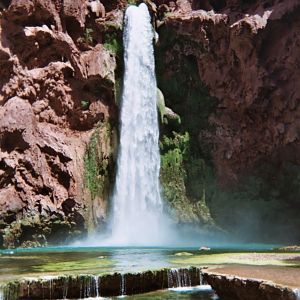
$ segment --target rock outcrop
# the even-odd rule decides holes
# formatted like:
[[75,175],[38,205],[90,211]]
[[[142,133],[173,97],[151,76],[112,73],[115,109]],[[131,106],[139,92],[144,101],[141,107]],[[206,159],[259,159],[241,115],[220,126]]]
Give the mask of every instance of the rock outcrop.
[[[102,153],[97,156],[113,165],[113,153],[115,149],[113,127],[109,126],[117,117],[114,88],[115,82],[116,54],[104,47],[106,35],[105,28],[99,33],[99,20],[104,25],[108,19],[111,26],[117,18],[111,14],[107,16],[105,6],[99,1],[54,1],[36,0],[16,1],[4,1],[0,14],[0,247],[31,246],[42,245],[48,242],[65,242],[67,238],[77,237],[87,232],[90,227],[96,227],[102,223],[106,216],[107,191],[93,196],[86,181],[88,176],[86,151],[92,136],[98,135],[97,140],[102,141],[93,147]],[[92,174],[104,180],[113,173],[113,166],[104,174]],[[112,3],[108,3],[107,11],[112,10]],[[121,8],[123,4],[119,2],[116,7]]]
[[[213,218],[217,224],[243,240],[247,238],[265,241],[281,240],[287,243],[298,243],[300,236],[297,229],[300,225],[295,208],[299,206],[300,189],[298,180],[300,172],[299,147],[299,107],[300,91],[297,83],[300,77],[299,68],[299,28],[297,19],[300,11],[300,2],[295,0],[249,1],[233,0],[221,1],[166,0],[157,2],[159,19],[157,29],[160,38],[157,47],[157,61],[158,85],[165,97],[166,105],[181,117],[181,126],[171,123],[163,127],[163,131],[169,139],[174,131],[182,135],[187,132],[191,138],[189,143],[190,153],[186,152],[183,162],[184,183],[190,202],[195,203],[198,199],[205,198]],[[172,191],[172,204],[178,197]]]
[[213,273],[206,270],[203,275],[204,279],[210,284],[217,293],[221,299],[228,300],[258,300],[256,299],[265,300],[298,300],[297,296],[293,289],[286,286],[276,284],[270,281],[266,281],[257,279],[234,276],[223,274]]
[[[210,117],[210,121],[216,128],[216,132],[208,137],[209,141],[214,145],[213,158],[220,179],[224,182],[236,181],[258,163],[264,160],[272,160],[278,163],[288,160],[296,164],[300,164],[299,149],[299,116],[300,110],[299,106],[300,90],[297,84],[300,76],[296,66],[299,65],[299,27],[297,21],[300,9],[299,1],[295,0],[283,1],[193,1],[177,1],[177,6],[173,7],[172,1],[163,1],[169,5],[169,12],[164,19],[166,27],[187,41],[180,54],[194,58],[198,68],[199,79],[205,83],[210,90],[210,94],[219,100],[218,108],[215,114]],[[169,49],[166,54],[166,59],[170,61],[178,49]]]

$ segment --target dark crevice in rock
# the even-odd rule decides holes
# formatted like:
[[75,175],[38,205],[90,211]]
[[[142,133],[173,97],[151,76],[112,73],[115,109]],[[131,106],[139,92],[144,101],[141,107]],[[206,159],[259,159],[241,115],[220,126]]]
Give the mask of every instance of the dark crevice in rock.
[[114,10],[118,8],[118,6],[119,8],[121,3],[122,5],[122,1],[124,5],[125,1],[115,0],[101,0],[101,2],[104,6],[106,11],[109,12]]
[[67,17],[64,19],[66,30],[66,31],[71,37],[75,42],[79,37],[83,35],[83,31],[79,23],[72,17]]
[[48,196],[52,194],[53,190],[52,192],[52,189],[46,186],[43,186],[42,188],[38,190],[38,194],[40,194],[44,196]]
[[15,221],[16,221],[16,213],[11,211],[7,211],[5,215],[4,215],[2,219],[5,223],[9,224]]
[[24,171],[29,172],[32,177],[36,179],[39,178],[40,175],[38,174],[37,173],[33,166],[31,162],[23,159],[20,159],[18,160],[19,166],[18,170],[20,170]]
[[227,3],[227,1],[225,0],[211,0],[209,1],[215,11],[218,12],[222,10],[222,9],[226,7]]
[[24,139],[23,135],[23,131],[16,131],[12,132],[6,132],[0,135],[0,141],[1,139],[0,146],[1,150],[5,152],[9,152],[16,151],[23,152],[29,148],[30,146]]
[[0,172],[1,176],[0,177],[0,189],[4,188],[10,184],[12,183],[12,179],[14,175],[15,171],[12,167],[8,166],[3,160],[1,161],[0,162]]
[[47,145],[43,145],[45,146],[40,147],[41,151],[47,154],[51,157],[55,157],[58,156],[61,162],[64,163],[70,162],[72,160],[71,158],[66,156],[62,153],[57,151],[51,147]]
[[70,198],[68,199],[66,199],[62,204],[62,208],[63,210],[65,215],[67,216],[71,213],[72,213],[76,205],[76,201],[74,199]]
[[11,0],[1,0],[0,3],[0,9],[3,9],[8,8],[11,2]]

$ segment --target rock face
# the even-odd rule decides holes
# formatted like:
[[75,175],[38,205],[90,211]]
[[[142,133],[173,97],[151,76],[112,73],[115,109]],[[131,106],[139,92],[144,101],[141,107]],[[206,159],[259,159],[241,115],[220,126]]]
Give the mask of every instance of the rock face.
[[300,109],[299,105],[300,91],[297,83],[300,77],[299,71],[296,67],[300,63],[298,54],[300,41],[297,20],[300,8],[299,0],[281,1],[177,1],[178,6],[175,11],[166,17],[166,26],[179,34],[182,38],[194,42],[186,45],[184,51],[186,56],[194,57],[198,67],[199,77],[209,88],[211,94],[219,100],[219,104],[216,114],[209,119],[217,128],[216,133],[209,138],[214,145],[213,158],[219,177],[224,182],[238,180],[238,177],[263,159],[273,159],[279,163],[286,160],[299,164],[299,131],[300,127],[299,118]]
[[[165,130],[170,137],[173,130],[180,133],[189,132],[193,144],[192,155],[185,159],[185,168],[187,175],[186,183],[188,194],[198,200],[202,194],[194,190],[202,188],[212,215],[216,222],[230,231],[240,230],[240,237],[244,238],[250,231],[254,238],[260,237],[263,227],[264,240],[271,236],[287,241],[293,235],[293,243],[297,243],[300,237],[296,230],[299,226],[299,219],[294,212],[299,203],[300,188],[297,179],[300,173],[299,148],[299,108],[300,91],[297,83],[300,77],[298,67],[300,38],[297,17],[300,10],[300,2],[295,0],[283,1],[276,0],[268,1],[194,1],[190,0],[170,1],[158,1],[158,15],[161,19],[157,30],[160,36],[158,47],[158,84],[165,96],[166,105],[180,116],[182,123],[181,128],[171,124]],[[288,238],[283,228],[286,224],[291,234]],[[281,222],[283,210],[286,218]],[[203,91],[209,92],[210,100]]]
[[[116,62],[116,54],[104,47],[106,30],[99,31],[98,17],[102,17],[101,23],[106,24],[105,7],[98,1],[54,1],[36,0],[16,1],[4,1],[0,14],[0,247],[30,246],[41,245],[47,242],[65,242],[67,236],[70,238],[82,235],[91,227],[96,227],[105,220],[106,212],[107,191],[101,191],[93,197],[86,181],[90,171],[87,167],[87,148],[90,143],[90,138],[96,134],[100,143],[93,146],[100,154],[96,156],[113,164],[112,154],[115,148],[113,144],[113,128],[107,125],[117,117],[114,90]],[[103,180],[113,173],[113,166],[103,175]],[[114,15],[108,15],[110,24],[116,20]],[[94,6],[98,3],[101,12],[95,12]],[[111,2],[107,10],[111,9]]]

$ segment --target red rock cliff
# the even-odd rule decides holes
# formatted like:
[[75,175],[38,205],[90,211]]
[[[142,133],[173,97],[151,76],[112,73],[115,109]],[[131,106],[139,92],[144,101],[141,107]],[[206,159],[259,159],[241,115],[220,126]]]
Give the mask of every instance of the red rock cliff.
[[[122,24],[122,14],[115,10],[123,6],[122,1],[82,1],[15,0],[1,2],[0,23],[0,233],[0,243],[6,247],[38,245],[47,242],[64,242],[68,236],[77,236],[86,232],[89,227],[98,225],[106,218],[106,203],[107,191],[101,191],[100,196],[91,195],[86,186],[84,173],[91,170],[84,170],[84,165],[90,158],[86,156],[86,149],[92,135],[102,143],[93,146],[91,154],[109,163],[114,150],[112,126],[107,129],[108,123],[116,119],[117,112],[114,92],[116,61],[115,54],[103,45],[111,27],[116,31]],[[103,141],[102,136],[108,130],[108,137]]]
[[[246,172],[261,160],[274,160],[279,164],[284,161],[290,161],[296,164],[300,163],[299,149],[300,113],[299,101],[300,97],[300,88],[298,83],[300,79],[299,63],[300,33],[298,18],[300,11],[300,2],[296,0],[281,1],[277,0],[259,1],[203,1],[183,0],[176,3],[169,1],[158,1],[162,10],[168,5],[165,21],[167,28],[173,30],[181,37],[193,42],[192,46],[188,43],[181,54],[187,56],[193,56],[197,62],[199,77],[210,89],[210,94],[220,100],[217,112],[209,119],[217,128],[215,135],[208,137],[214,145],[213,158],[220,179],[225,182],[238,179],[239,175]],[[166,55],[169,59],[174,55],[174,49],[170,49]]]

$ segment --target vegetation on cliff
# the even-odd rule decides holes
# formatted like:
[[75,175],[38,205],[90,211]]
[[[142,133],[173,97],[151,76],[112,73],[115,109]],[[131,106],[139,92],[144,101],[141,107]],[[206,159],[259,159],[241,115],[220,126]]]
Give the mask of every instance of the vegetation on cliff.
[[[196,65],[192,57],[186,57],[181,55],[179,47],[185,47],[189,41],[182,39],[178,39],[174,33],[162,29],[160,33],[160,44],[156,51],[158,83],[159,88],[163,91],[165,97],[166,105],[179,115],[181,121],[173,120],[162,123],[160,149],[161,147],[161,180],[165,198],[170,204],[171,212],[179,222],[212,225],[214,223],[207,205],[207,182],[212,175],[212,171],[207,144],[198,142],[200,132],[209,131],[213,130],[208,121],[209,115],[214,111],[216,104],[216,100],[209,96],[207,90],[199,79]],[[165,61],[165,55],[168,49],[178,49],[178,52],[174,51],[167,67]]]
[[84,161],[84,183],[90,194],[91,199],[87,203],[88,207],[87,212],[89,216],[88,219],[89,229],[91,230],[98,226],[103,225],[107,216],[108,204],[108,200],[111,190],[112,184],[114,181],[114,157],[116,149],[115,140],[115,132],[111,125],[107,122],[99,124],[92,134],[88,145],[87,146]]
[[[276,162],[276,155],[271,159],[265,158],[242,175],[234,182],[228,185],[220,185],[220,174],[216,175],[216,167],[220,170],[220,166],[216,166],[216,162],[224,158],[212,159],[212,155],[216,155],[214,142],[217,132],[223,132],[218,124],[209,122],[223,111],[216,105],[221,102],[210,96],[209,91],[201,81],[198,68],[199,55],[206,51],[200,41],[174,31],[170,26],[164,25],[159,29],[160,41],[156,50],[157,62],[158,85],[164,94],[166,105],[180,115],[182,123],[169,122],[169,124],[162,124],[162,182],[166,198],[171,202],[179,198],[185,203],[184,210],[188,212],[189,203],[194,203],[204,197],[212,218],[217,225],[241,240],[272,241],[288,241],[292,239],[296,242],[300,237],[294,229],[300,226],[296,208],[300,195],[299,178],[300,170],[299,166],[291,162]],[[185,138],[187,132],[189,139]],[[188,143],[188,147],[182,147]]]

